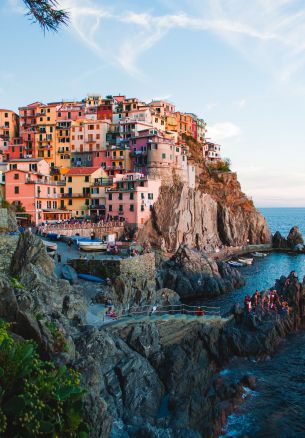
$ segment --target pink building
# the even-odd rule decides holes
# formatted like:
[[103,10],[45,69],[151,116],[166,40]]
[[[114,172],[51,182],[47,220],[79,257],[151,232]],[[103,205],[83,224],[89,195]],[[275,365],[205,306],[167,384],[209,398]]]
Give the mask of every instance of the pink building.
[[114,188],[106,189],[106,217],[126,221],[128,224],[137,228],[143,226],[145,222],[149,219],[154,203],[158,199],[161,183],[161,179],[150,179],[142,174],[138,173],[131,173],[123,175],[117,175]]
[[5,174],[5,184],[6,200],[11,203],[22,205],[30,217],[32,222],[36,225],[46,221],[55,221],[67,219],[71,217],[71,213],[61,208],[61,190],[66,183],[61,181],[57,182],[52,182],[49,175],[50,170],[47,162],[41,159],[33,159],[31,160],[12,160],[9,165],[9,169]]

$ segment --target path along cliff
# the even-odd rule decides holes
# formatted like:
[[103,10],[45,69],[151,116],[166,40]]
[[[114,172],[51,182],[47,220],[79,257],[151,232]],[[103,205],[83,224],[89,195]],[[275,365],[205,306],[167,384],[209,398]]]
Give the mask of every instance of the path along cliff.
[[[81,371],[83,384],[87,391],[85,402],[87,419],[91,428],[90,438],[137,438],[141,437],[164,438],[196,438],[217,436],[226,417],[242,396],[242,382],[237,384],[213,377],[232,356],[263,356],[271,353],[285,336],[301,327],[304,316],[305,283],[294,277],[289,280],[282,278],[277,282],[276,287],[289,303],[290,313],[278,314],[268,311],[249,314],[237,306],[227,318],[176,317],[138,322],[134,321],[109,327],[95,328],[86,323],[86,306],[81,287],[71,287],[66,281],[57,279],[54,275],[54,266],[41,241],[29,233],[24,233],[20,238],[8,272],[2,274],[0,285],[0,317],[12,323],[12,330],[21,337],[35,340],[39,346],[42,357],[50,358],[57,364],[67,364]],[[50,331],[50,323],[54,324],[57,329]],[[11,280],[18,277],[18,282]]]

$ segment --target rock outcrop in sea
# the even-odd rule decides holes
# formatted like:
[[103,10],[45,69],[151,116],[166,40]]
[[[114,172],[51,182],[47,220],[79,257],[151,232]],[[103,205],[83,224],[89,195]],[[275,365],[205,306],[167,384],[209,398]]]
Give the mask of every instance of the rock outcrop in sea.
[[272,245],[274,249],[289,249],[293,250],[298,251],[302,250],[304,247],[304,241],[301,233],[298,227],[297,226],[293,226],[290,230],[288,235],[287,238],[283,237],[279,231],[276,232],[272,237]]

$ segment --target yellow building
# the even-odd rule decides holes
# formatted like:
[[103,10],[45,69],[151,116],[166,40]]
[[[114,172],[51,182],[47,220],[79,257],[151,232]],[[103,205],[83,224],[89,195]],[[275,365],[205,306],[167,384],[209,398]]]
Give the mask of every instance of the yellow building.
[[73,217],[81,217],[89,214],[89,207],[91,204],[92,192],[92,188],[96,186],[97,181],[102,178],[108,179],[106,172],[100,167],[75,167],[68,170],[66,174],[66,187],[61,190],[61,197],[63,202],[61,202],[61,208],[65,208],[71,212]]
[[177,112],[176,111],[177,123],[177,129],[180,134],[192,135],[193,133],[192,126],[193,122],[193,118],[191,115],[183,113]]
[[178,130],[178,122],[176,113],[171,113],[173,114],[168,114],[166,117],[166,131],[172,131],[177,132]]
[[56,136],[56,111],[57,103],[53,103],[45,105],[44,104],[40,105],[36,108],[36,124],[35,139],[36,151],[37,157],[46,159],[45,160],[49,163],[51,167],[55,166],[55,158]]
[[71,121],[57,121],[56,125],[55,136],[55,157],[54,161],[55,163],[55,167],[59,168],[61,173],[65,173],[65,170],[71,167]]
[[17,114],[13,111],[4,109],[0,109],[0,149],[8,147],[10,140],[19,136],[19,118]]

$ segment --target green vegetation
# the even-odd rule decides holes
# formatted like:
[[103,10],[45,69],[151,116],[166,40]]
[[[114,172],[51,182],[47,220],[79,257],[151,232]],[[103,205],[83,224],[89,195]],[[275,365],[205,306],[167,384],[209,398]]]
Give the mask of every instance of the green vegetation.
[[16,289],[24,290],[25,288],[25,286],[20,282],[18,278],[14,277],[11,277],[10,280],[10,282],[13,288]]
[[68,349],[64,335],[60,330],[55,324],[50,322],[46,322],[45,325],[48,328],[52,335],[54,342],[54,348],[56,352],[60,352],[67,351]]
[[229,158],[223,158],[225,159],[215,161],[210,163],[209,162],[208,168],[213,171],[224,172],[231,172],[231,162]]
[[84,391],[80,385],[79,373],[74,370],[64,367],[56,368],[53,363],[41,360],[37,353],[35,344],[31,341],[18,342],[13,339],[8,331],[9,325],[0,320],[0,436],[4,438],[33,438],[37,437],[54,438],[88,438],[88,429],[83,419],[83,400]]
[[7,201],[3,199],[2,198],[1,204],[1,208],[7,208],[7,209],[11,208],[11,204]]

